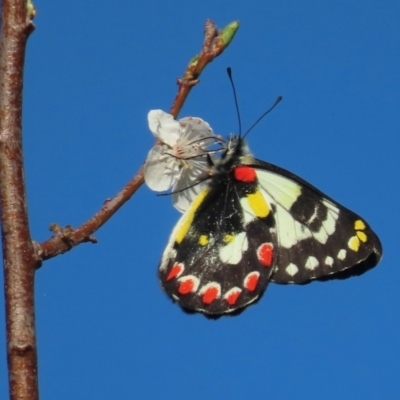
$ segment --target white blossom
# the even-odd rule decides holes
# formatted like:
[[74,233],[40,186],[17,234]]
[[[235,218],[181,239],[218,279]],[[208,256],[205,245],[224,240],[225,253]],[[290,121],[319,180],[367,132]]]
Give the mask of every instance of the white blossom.
[[151,110],[148,115],[149,128],[153,134],[160,142],[151,149],[148,155],[145,166],[145,181],[149,188],[158,192],[165,191],[172,188],[172,197],[174,206],[181,212],[186,211],[189,206],[204,186],[204,181],[208,176],[207,172],[210,167],[207,160],[207,154],[212,154],[208,147],[215,144],[218,140],[208,123],[199,118],[189,117],[176,121],[173,116],[161,110]]

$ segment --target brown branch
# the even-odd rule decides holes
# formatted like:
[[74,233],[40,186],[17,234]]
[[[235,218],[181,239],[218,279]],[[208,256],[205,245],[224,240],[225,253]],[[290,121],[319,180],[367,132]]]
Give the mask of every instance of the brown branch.
[[182,78],[178,79],[177,83],[179,86],[178,92],[170,111],[170,114],[176,118],[192,88],[193,87],[198,84],[200,75],[206,66],[224,51],[230,43],[239,27],[238,21],[232,22],[218,34],[217,27],[211,20],[207,20],[205,26],[204,41],[200,55],[196,55],[190,62]]
[[114,198],[106,200],[100,210],[91,218],[75,230],[69,227],[63,230],[56,225],[52,225],[51,229],[54,233],[53,237],[37,246],[38,255],[44,260],[66,252],[75,246],[83,242],[90,242],[95,243],[97,240],[90,235],[98,230],[136,191],[144,183],[144,167],[142,166],[136,175]]
[[[65,230],[54,224],[50,227],[54,234],[49,240],[36,245],[37,253],[38,257],[45,260],[66,252],[82,242],[90,242],[95,243],[96,239],[90,236],[96,231],[129,199],[144,182],[144,167],[142,166],[138,172],[126,186],[113,198],[106,201],[98,212],[90,219],[75,230],[68,226]],[[183,77],[178,80],[179,89],[171,109],[171,114],[176,118],[184,103],[192,87],[198,83],[198,78],[205,67],[228,46],[238,28],[238,22],[234,22],[230,24],[218,34],[215,24],[208,19],[205,24],[205,35],[203,47],[200,55],[191,60],[185,72]]]
[[[10,399],[38,400],[37,360],[34,309],[34,272],[41,265],[41,261],[62,253],[83,242],[97,242],[91,234],[104,224],[137,190],[144,183],[144,170],[143,165],[134,178],[112,199],[107,200],[96,214],[77,229],[67,226],[64,230],[55,224],[51,226],[54,236],[40,245],[31,241],[27,213],[22,150],[21,126],[23,77],[26,41],[34,27],[32,21],[35,15],[35,9],[30,0],[1,0],[0,65],[0,194],[5,287],[7,334],[7,350],[9,370]],[[196,84],[203,69],[226,48],[237,29],[238,24],[234,23],[227,27],[217,36],[216,26],[210,21],[206,21],[204,46],[200,55],[191,61],[182,79],[178,80],[179,88],[171,112],[176,118],[192,87]]]
[[0,61],[0,189],[2,238],[4,265],[7,347],[10,399],[18,399],[33,400],[38,398],[37,361],[34,310],[34,272],[40,261],[36,258],[30,235],[27,212],[22,151],[21,125],[22,113],[23,70],[27,38],[34,28],[32,21],[35,13],[33,6],[29,1],[15,0],[3,0],[1,6]]

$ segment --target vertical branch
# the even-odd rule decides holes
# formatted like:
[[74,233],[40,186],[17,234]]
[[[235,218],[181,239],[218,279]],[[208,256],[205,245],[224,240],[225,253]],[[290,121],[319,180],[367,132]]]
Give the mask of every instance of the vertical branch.
[[37,360],[34,309],[34,272],[38,262],[35,257],[28,224],[23,166],[21,133],[23,74],[26,40],[34,28],[32,22],[35,10],[30,0],[1,0],[0,67],[0,190],[2,237],[4,268],[7,344],[7,354],[9,371],[10,399],[38,399]]

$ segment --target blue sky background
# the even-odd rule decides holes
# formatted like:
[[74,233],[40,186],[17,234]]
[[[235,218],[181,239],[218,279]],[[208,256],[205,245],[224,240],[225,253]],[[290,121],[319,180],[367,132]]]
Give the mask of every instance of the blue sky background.
[[[243,123],[246,128],[281,94],[285,100],[250,134],[249,141],[255,156],[293,171],[365,218],[381,237],[385,254],[380,266],[363,276],[342,282],[316,283],[303,287],[270,285],[262,300],[238,317],[210,321],[199,315],[187,316],[162,293],[156,278],[157,263],[178,216],[168,197],[158,197],[144,186],[97,234],[98,245],[83,244],[66,254],[46,262],[36,277],[36,307],[41,399],[231,399],[394,399],[398,397],[399,349],[399,264],[400,78],[400,2],[392,0],[383,1],[210,1],[82,1],[52,2],[37,0],[36,29],[28,43],[24,100],[24,147],[31,230],[34,240],[43,241],[50,237],[49,223],[78,226],[99,209],[105,199],[113,196],[137,171],[154,141],[147,127],[147,112],[157,107],[168,111],[176,94],[176,79],[182,74],[189,59],[201,49],[204,21],[209,17],[221,27],[238,18],[242,26],[228,50],[208,66],[186,104],[180,116],[198,116],[208,121],[217,133],[224,135],[237,131],[237,119],[226,67],[233,69]],[[4,328],[0,331],[0,399],[7,396]],[[0,320],[4,320],[4,305],[0,306]]]

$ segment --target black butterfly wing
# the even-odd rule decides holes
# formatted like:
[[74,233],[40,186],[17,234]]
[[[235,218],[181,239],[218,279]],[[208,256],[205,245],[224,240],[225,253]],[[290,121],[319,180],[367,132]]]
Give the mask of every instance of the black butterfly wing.
[[307,283],[313,280],[343,279],[361,274],[374,267],[380,261],[382,254],[382,247],[379,239],[369,226],[366,221],[353,212],[342,206],[302,179],[286,170],[265,162],[252,159],[251,165],[256,170],[261,192],[273,209],[276,226],[276,265],[271,281],[278,283]]
[[188,211],[181,217],[173,231],[159,267],[159,277],[163,288],[169,296],[187,311],[202,312],[211,317],[216,317],[228,313],[238,313],[246,306],[258,300],[264,291],[273,272],[273,243],[276,241],[273,214],[256,216],[247,202],[247,196],[256,193],[258,186],[256,182],[248,183],[238,182],[233,179],[231,174],[226,174],[221,181],[211,184],[194,202]]
[[372,268],[381,260],[382,248],[379,239],[366,222],[356,214],[342,206],[302,179],[283,169],[245,155],[236,163],[232,163],[230,171],[213,176],[209,185],[195,200],[189,209],[178,222],[172,233],[160,263],[159,275],[162,286],[166,293],[184,309],[190,312],[202,312],[211,317],[240,312],[248,305],[258,300],[265,290],[268,282],[304,284],[314,280],[342,279],[361,274]]

